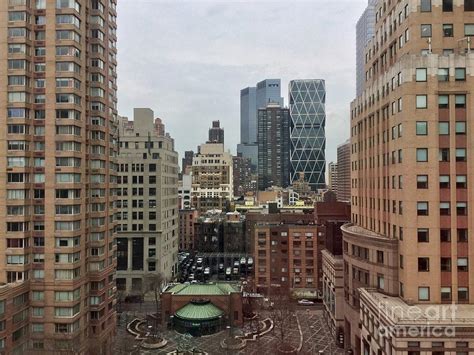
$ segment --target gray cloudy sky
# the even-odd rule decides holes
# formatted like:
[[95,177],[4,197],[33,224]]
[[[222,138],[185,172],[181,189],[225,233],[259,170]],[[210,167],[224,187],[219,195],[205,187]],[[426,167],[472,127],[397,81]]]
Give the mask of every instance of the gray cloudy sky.
[[240,138],[240,121],[239,90],[266,78],[282,78],[282,94],[287,105],[287,90],[289,79],[325,78],[327,89],[327,161],[336,160],[336,146],[349,137],[349,105],[355,94],[355,24],[367,2],[363,0],[295,0],[291,1],[249,0],[232,1],[228,0],[167,0],[120,0],[118,4],[119,94],[119,114],[132,118],[133,107],[150,107],[163,119],[167,130],[175,140],[181,159],[183,151],[194,149],[207,139],[207,132],[212,120],[220,120],[225,130],[225,146],[234,153]]

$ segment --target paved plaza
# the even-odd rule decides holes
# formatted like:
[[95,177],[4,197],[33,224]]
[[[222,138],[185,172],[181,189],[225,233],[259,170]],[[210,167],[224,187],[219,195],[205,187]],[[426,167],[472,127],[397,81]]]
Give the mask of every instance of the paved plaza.
[[[226,330],[214,335],[194,338],[185,336],[172,330],[167,330],[159,333],[169,342],[164,348],[157,350],[145,350],[139,348],[140,342],[135,340],[133,336],[126,332],[125,328],[125,324],[136,316],[141,316],[135,312],[130,310],[123,314],[118,331],[117,335],[122,343],[125,341],[128,347],[128,353],[133,354],[167,354],[176,350],[178,345],[181,350],[188,349],[198,349],[206,352],[212,355],[239,354],[260,355],[263,353],[270,354],[272,349],[276,349],[280,343],[278,329],[273,329],[272,331],[255,341],[248,341],[246,347],[239,351],[228,350],[222,349],[220,344],[223,339],[229,337],[231,331],[236,335],[243,332],[238,329],[232,330]],[[326,355],[339,354],[343,355],[344,351],[336,346],[323,317],[323,311],[315,307],[298,308],[289,327],[285,332],[285,341],[296,348],[302,347],[299,354],[318,354],[322,350]],[[262,314],[262,318],[271,317],[271,314]],[[124,350],[122,345],[122,349],[117,349],[117,354]],[[149,305],[141,306],[148,310]]]

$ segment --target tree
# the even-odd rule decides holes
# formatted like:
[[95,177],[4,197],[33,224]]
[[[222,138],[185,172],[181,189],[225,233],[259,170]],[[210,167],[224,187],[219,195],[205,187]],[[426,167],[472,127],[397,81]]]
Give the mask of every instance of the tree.
[[149,273],[144,276],[145,286],[144,291],[145,289],[145,294],[149,292],[153,293],[156,310],[156,315],[160,314],[160,295],[163,288],[166,282],[166,278],[160,273]]
[[288,335],[295,324],[294,325],[295,319],[294,315],[296,310],[295,305],[291,298],[289,290],[286,290],[279,288],[271,288],[269,294],[269,298],[271,306],[270,313],[274,324],[274,328],[278,338],[279,338],[280,347],[288,347],[289,345],[286,340]]

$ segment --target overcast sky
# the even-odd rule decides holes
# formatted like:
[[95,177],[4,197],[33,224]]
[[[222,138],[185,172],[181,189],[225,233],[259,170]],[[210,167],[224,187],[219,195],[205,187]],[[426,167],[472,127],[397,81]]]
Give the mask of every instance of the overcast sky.
[[181,158],[185,150],[195,150],[197,145],[205,142],[212,120],[220,120],[225,130],[225,144],[234,154],[240,139],[240,89],[251,86],[266,78],[282,78],[282,95],[288,104],[288,82],[293,79],[325,79],[327,92],[326,115],[327,161],[336,160],[336,147],[349,137],[349,105],[355,94],[355,25],[366,5],[366,0],[296,0],[288,1],[252,0],[204,0],[119,0],[118,5],[118,55],[119,114],[131,118],[134,107],[150,107],[163,119],[167,130],[174,139]]

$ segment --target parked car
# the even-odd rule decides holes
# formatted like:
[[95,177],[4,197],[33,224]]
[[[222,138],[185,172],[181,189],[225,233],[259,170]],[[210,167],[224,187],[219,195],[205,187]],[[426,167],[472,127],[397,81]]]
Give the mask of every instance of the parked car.
[[309,300],[303,299],[299,300],[298,299],[298,304],[301,305],[309,306],[314,305],[314,302]]

